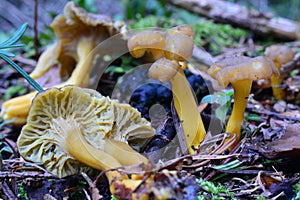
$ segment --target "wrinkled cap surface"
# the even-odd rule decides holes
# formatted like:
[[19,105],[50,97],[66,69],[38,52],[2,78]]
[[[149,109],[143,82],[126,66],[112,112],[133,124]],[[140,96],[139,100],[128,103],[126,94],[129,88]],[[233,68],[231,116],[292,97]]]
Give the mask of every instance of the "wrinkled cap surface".
[[266,79],[270,78],[273,73],[277,75],[279,74],[278,69],[271,60],[265,57],[260,56],[255,58],[251,58],[244,56],[236,56],[232,57],[227,57],[214,63],[207,71],[212,77],[218,81],[221,86],[226,87],[229,83],[234,82],[240,80],[244,80],[248,79],[253,80]]
[[[93,90],[80,88],[76,86],[67,86],[60,89],[52,88],[38,94],[33,101],[26,124],[23,128],[17,142],[20,154],[27,160],[43,164],[47,171],[60,177],[76,174],[80,171],[88,169],[86,166],[76,160],[69,154],[65,148],[65,144],[66,134],[64,126],[78,126],[84,138],[93,146],[102,150],[106,138],[113,138],[125,142],[130,139],[142,141],[154,135],[154,130],[149,122],[139,117],[138,111],[128,105],[125,109],[119,109],[113,104],[119,104]],[[133,117],[133,123],[131,120],[129,117]]]
[[265,55],[276,63],[283,64],[284,64],[291,61],[294,57],[294,52],[289,48],[283,45],[273,45],[265,49]]

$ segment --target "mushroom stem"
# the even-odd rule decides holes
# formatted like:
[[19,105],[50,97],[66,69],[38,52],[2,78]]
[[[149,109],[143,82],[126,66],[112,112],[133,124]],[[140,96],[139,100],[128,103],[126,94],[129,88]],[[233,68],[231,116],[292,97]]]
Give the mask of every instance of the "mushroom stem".
[[241,129],[244,118],[244,113],[247,103],[252,84],[252,80],[248,79],[244,80],[239,80],[232,83],[232,86],[234,90],[234,103],[232,113],[227,124],[226,131],[228,133],[230,133],[230,138],[234,137],[235,133],[236,134],[236,138],[235,143],[228,149],[231,150],[237,144],[240,139],[241,135]]
[[48,71],[49,71],[51,67],[55,64],[57,59],[58,59],[60,51],[59,42],[55,42],[44,51],[39,58],[39,60],[35,68],[31,73],[30,76],[34,79],[36,79],[42,76]]
[[82,135],[80,128],[74,123],[70,122],[65,122],[64,120],[60,120],[62,129],[64,129],[64,130],[67,134],[65,141],[65,147],[68,152],[77,160],[89,166],[99,170],[105,170],[121,166],[121,164],[112,156],[102,150],[98,149],[94,147],[86,141],[86,140]]
[[72,84],[83,87],[87,87],[89,84],[90,71],[93,65],[93,56],[89,57],[90,54],[94,48],[94,44],[93,43],[92,38],[81,38],[78,43],[77,47],[78,61],[76,67],[72,73],[70,78],[67,80],[67,84]]
[[114,156],[114,158],[118,160],[121,164],[122,165],[128,166],[129,165],[133,165],[142,162],[146,164],[148,161],[148,159],[134,150],[127,144],[124,142],[119,141],[111,139],[105,139],[104,147],[104,151],[109,154]]
[[[275,74],[273,74],[271,78],[271,83],[272,87],[273,95],[276,99],[281,100],[285,99],[286,95],[285,91],[282,90],[280,86],[282,79],[283,78],[279,75]],[[276,62],[274,62],[274,63],[278,69],[278,71],[280,71],[281,65],[280,63]]]
[[191,90],[190,86],[181,68],[180,67],[176,74],[170,81],[172,87],[172,91],[174,96],[174,104],[183,128],[188,149],[190,154],[194,153],[194,149],[193,147],[197,148],[198,146],[204,138],[206,133],[201,117],[198,111],[196,102]]

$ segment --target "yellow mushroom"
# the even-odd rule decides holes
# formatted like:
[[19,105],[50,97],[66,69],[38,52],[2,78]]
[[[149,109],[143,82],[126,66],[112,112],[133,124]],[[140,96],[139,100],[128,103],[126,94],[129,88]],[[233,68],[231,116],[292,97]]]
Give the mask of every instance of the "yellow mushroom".
[[[294,56],[294,52],[289,48],[285,46],[281,45],[273,45],[265,49],[265,55],[273,61],[277,67],[280,73],[281,66],[284,64],[289,62],[293,60]],[[286,95],[284,90],[282,90],[280,86],[283,78],[282,74],[281,74],[278,76],[272,75],[271,79],[271,83],[274,97],[279,100],[281,100],[285,99]]]
[[170,81],[174,98],[174,104],[182,125],[184,132],[185,138],[189,153],[193,153],[194,151],[205,137],[205,131],[203,123],[200,115],[197,109],[197,105],[193,94],[190,86],[184,74],[182,69],[179,65],[177,61],[172,61],[165,58],[161,58],[152,64],[150,68],[148,73],[150,77],[154,79],[159,80],[163,82]]
[[[164,57],[157,60],[152,64],[149,70],[148,75],[152,78],[163,82],[170,81],[174,98],[174,104],[183,128],[189,153],[193,153],[200,143],[204,138],[206,134],[204,126],[200,115],[197,109],[197,105],[189,84],[178,61],[186,61],[192,56],[194,31],[189,25],[181,25],[168,30],[165,33],[165,46],[158,45],[159,50],[164,49]],[[134,35],[128,41],[128,47],[133,57],[137,57],[134,49],[144,48],[144,44],[149,42],[149,38],[158,38],[156,35],[156,31],[151,31],[149,30],[138,33],[139,42],[135,42],[135,46],[131,45],[132,41],[136,40]],[[156,43],[150,41],[152,46],[151,47],[155,49]],[[137,55],[142,56],[144,52]],[[150,36],[152,32],[153,36]]]
[[278,70],[271,60],[265,57],[261,57],[251,58],[243,56],[237,56],[233,57],[228,57],[218,61],[209,68],[208,73],[209,74],[218,81],[221,86],[226,87],[230,82],[234,90],[234,103],[232,112],[226,127],[226,132],[230,134],[230,139],[236,135],[236,140],[234,144],[230,147],[230,150],[237,144],[240,139],[241,133],[241,127],[243,122],[244,116],[244,112],[246,107],[252,84],[253,80],[265,79],[269,79],[273,74],[278,75]]
[[[80,88],[76,86],[66,86],[60,89],[51,88],[37,94],[32,103],[29,113],[27,123],[22,129],[21,133],[17,141],[17,145],[21,156],[26,160],[43,164],[44,168],[49,172],[59,177],[65,177],[70,175],[77,174],[81,171],[89,171],[93,168],[99,170],[107,170],[113,168],[141,163],[149,163],[148,159],[140,154],[129,146],[128,143],[139,141],[142,143],[135,143],[135,148],[141,148],[149,138],[155,134],[155,130],[151,126],[150,122],[143,119],[137,110],[126,104],[121,104],[106,97],[104,97],[95,90]],[[133,190],[142,180],[133,180],[114,171],[106,173],[110,183],[114,183],[115,179]]]
[[[125,26],[119,22],[114,22],[110,17],[103,15],[99,15],[88,13],[80,7],[76,6],[74,2],[70,1],[65,6],[63,15],[58,15],[54,20],[51,25],[56,35],[58,40],[43,52],[39,59],[36,67],[30,76],[35,79],[41,77],[50,69],[57,64],[59,64],[60,70],[60,80],[68,80],[60,84],[54,87],[61,87],[65,85],[72,84],[83,87],[87,87],[92,84],[90,81],[90,73],[93,67],[93,49],[104,40],[117,33]],[[14,98],[3,103],[0,116],[5,120],[16,119],[12,123],[16,125],[21,125],[25,124],[29,108],[32,100],[36,94],[36,92]]]

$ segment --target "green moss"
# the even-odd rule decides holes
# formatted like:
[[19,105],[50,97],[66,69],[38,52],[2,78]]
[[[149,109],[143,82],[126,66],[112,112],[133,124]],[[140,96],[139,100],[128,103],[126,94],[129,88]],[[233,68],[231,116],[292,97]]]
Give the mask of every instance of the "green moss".
[[195,179],[202,188],[202,191],[198,193],[197,200],[207,199],[207,197],[210,197],[210,199],[215,200],[224,200],[229,198],[231,199],[235,199],[234,196],[234,194],[227,189],[222,185],[220,183],[216,184],[210,181],[205,181],[202,179]]

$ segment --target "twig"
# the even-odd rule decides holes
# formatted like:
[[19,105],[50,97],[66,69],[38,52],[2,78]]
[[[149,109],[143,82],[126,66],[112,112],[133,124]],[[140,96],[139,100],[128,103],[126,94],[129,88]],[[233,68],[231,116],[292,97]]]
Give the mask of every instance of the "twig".
[[17,56],[11,59],[13,60],[13,61],[21,63],[27,65],[34,67],[35,67],[37,63],[35,60],[29,59],[21,56]]
[[39,55],[39,46],[38,31],[38,0],[35,0],[34,7],[34,41],[35,55],[35,59],[37,62]]
[[[251,175],[256,175],[262,170],[229,170],[217,169],[213,168],[216,170],[224,173],[232,174],[236,174]],[[264,171],[264,174],[269,175],[274,174],[274,172],[268,171]]]
[[39,178],[43,179],[48,178],[54,179],[58,177],[56,177],[51,174],[47,173],[33,172],[16,172],[4,171],[0,171],[0,180],[5,179],[9,179],[14,178],[18,179],[33,178]]
[[[94,183],[86,173],[82,172],[81,173],[81,174],[86,181],[89,185],[89,189],[92,197],[92,200],[98,200],[102,198],[102,197],[99,192],[98,188],[96,187],[96,183]],[[83,191],[85,192],[86,196],[87,199],[91,199],[90,197],[84,189]]]
[[289,116],[274,112],[270,111],[267,110],[261,107],[258,109],[252,104],[248,104],[247,107],[248,110],[250,110],[250,112],[258,113],[259,114],[271,116],[279,118],[285,120],[283,119],[294,121],[300,122],[300,118],[299,117]]
[[5,181],[2,183],[2,187],[1,185],[0,188],[2,188],[2,190],[5,196],[9,199],[17,199],[16,195],[14,194],[6,182]]

